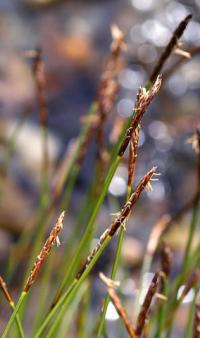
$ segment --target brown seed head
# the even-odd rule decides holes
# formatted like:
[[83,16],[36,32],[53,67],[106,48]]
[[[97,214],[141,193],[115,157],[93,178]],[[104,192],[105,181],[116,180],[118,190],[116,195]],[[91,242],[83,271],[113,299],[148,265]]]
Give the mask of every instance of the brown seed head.
[[42,249],[37,257],[30,274],[24,287],[24,291],[27,292],[35,281],[41,269],[41,268],[49,254],[51,249],[54,244],[58,240],[58,236],[63,227],[63,224],[65,212],[62,212],[57,221],[51,232]]
[[7,286],[3,278],[0,276],[0,287],[1,287],[4,294],[9,304],[12,304],[13,302],[13,301]]
[[143,87],[140,87],[137,94],[133,117],[131,124],[127,131],[124,139],[118,153],[119,156],[122,157],[129,143],[132,138],[134,132],[135,132],[139,125],[143,116],[149,105],[155,96],[158,92],[161,86],[162,80],[161,75],[159,75],[153,85],[149,90],[145,90],[147,89]]

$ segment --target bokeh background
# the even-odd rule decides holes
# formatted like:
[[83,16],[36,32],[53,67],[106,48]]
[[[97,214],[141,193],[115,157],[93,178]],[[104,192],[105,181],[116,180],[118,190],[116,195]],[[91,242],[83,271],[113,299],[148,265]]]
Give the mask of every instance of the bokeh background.
[[[160,54],[167,43],[175,27],[187,14],[192,13],[193,17],[182,38],[183,50],[200,46],[200,0],[183,1],[157,0],[90,0],[77,1],[37,0],[0,0],[0,7],[0,151],[1,176],[6,180],[6,187],[0,210],[0,269],[2,273],[6,270],[6,262],[13,245],[21,232],[27,225],[27,220],[33,218],[38,205],[40,169],[42,157],[36,92],[30,61],[25,55],[25,51],[38,47],[42,48],[45,67],[48,110],[49,145],[52,170],[62,158],[67,148],[78,136],[82,124],[80,119],[87,111],[91,102],[95,97],[105,58],[109,51],[111,40],[110,25],[115,22],[126,35],[127,51],[124,56],[127,65],[119,74],[120,91],[113,113],[126,118],[131,115],[138,86],[145,84]],[[193,197],[196,191],[196,154],[186,141],[194,133],[199,122],[200,62],[199,54],[197,53],[189,60],[185,59],[164,82],[161,92],[151,106],[144,119],[140,138],[136,177],[136,181],[150,168],[154,165],[158,166],[158,171],[161,175],[152,192],[145,192],[134,211],[134,216],[129,225],[123,251],[123,268],[137,275],[137,268],[142,258],[148,235],[155,221],[164,213],[174,213]],[[78,179],[62,239],[64,243],[73,226],[74,217],[86,192],[93,173],[92,166],[95,156],[95,145],[92,144]],[[110,186],[108,199],[100,213],[98,235],[110,221],[110,212],[117,212],[112,196],[122,201],[125,195],[127,182],[127,164],[122,162]],[[190,213],[186,213],[179,228],[175,226],[168,232],[168,239],[174,251],[174,273],[176,273],[185,241]],[[15,138],[16,142],[5,178],[6,144],[16,130],[20,131]],[[118,271],[124,282],[124,296],[131,299],[134,286],[132,278],[124,279],[124,271]],[[114,250],[111,246],[96,269],[102,268],[105,272],[109,271],[109,266]],[[96,277],[93,299],[98,298],[104,294],[104,288]],[[172,54],[164,69],[164,75],[180,57]],[[111,338],[113,327],[116,323],[111,323]],[[94,308],[98,311],[98,306],[94,303]],[[177,336],[181,328],[177,327]]]

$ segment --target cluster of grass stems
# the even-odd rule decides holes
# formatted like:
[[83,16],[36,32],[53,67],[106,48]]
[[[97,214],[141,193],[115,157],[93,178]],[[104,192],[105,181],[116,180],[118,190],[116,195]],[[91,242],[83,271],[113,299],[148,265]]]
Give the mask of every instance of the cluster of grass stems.
[[[146,85],[138,89],[132,116],[125,121],[115,117],[111,132],[109,145],[105,140],[105,126],[111,115],[119,90],[118,75],[124,64],[124,53],[126,49],[124,35],[116,25],[112,26],[112,42],[110,52],[105,63],[96,97],[83,121],[83,125],[79,136],[72,149],[68,149],[65,156],[51,178],[49,170],[48,147],[48,112],[46,98],[44,63],[41,50],[28,51],[25,55],[33,60],[33,73],[37,92],[43,152],[43,162],[41,168],[41,184],[39,205],[34,224],[23,231],[10,255],[5,276],[0,278],[0,284],[11,311],[10,317],[2,332],[2,338],[11,337],[58,338],[74,336],[79,338],[94,337],[107,337],[107,330],[105,320],[108,303],[112,301],[130,337],[172,337],[176,313],[184,298],[193,287],[195,296],[188,313],[188,320],[185,325],[184,338],[200,337],[200,298],[198,289],[200,278],[200,241],[194,250],[193,242],[198,220],[200,189],[200,135],[198,130],[193,138],[198,155],[197,190],[194,194],[194,198],[175,215],[163,215],[153,227],[149,239],[141,270],[140,292],[144,274],[152,269],[152,260],[159,247],[160,257],[160,267],[155,273],[142,305],[136,300],[133,309],[134,315],[130,319],[115,289],[120,285],[115,280],[120,262],[121,251],[131,211],[144,189],[152,189],[152,180],[157,179],[156,167],[148,168],[147,172],[136,185],[135,178],[139,136],[142,120],[154,98],[158,96],[162,83],[192,53],[181,50],[179,40],[192,16],[188,15],[178,26],[160,57]],[[53,247],[55,243],[60,244],[59,235],[64,225],[64,213],[67,217],[77,178],[93,137],[96,141],[97,153],[93,178],[82,205],[78,209],[78,213],[75,224],[63,248],[61,257],[57,258],[57,252]],[[110,183],[128,148],[128,183],[126,199],[121,209],[110,225],[106,226],[94,248],[90,251],[91,242],[97,232],[97,217],[107,194]],[[163,233],[188,209],[192,209],[191,225],[180,271],[172,281],[170,273],[173,261],[170,247],[162,241]],[[118,242],[109,278],[101,273],[100,277],[107,289],[107,294],[103,302],[99,306],[99,314],[93,325],[88,321],[91,314],[91,272],[111,240]],[[22,281],[22,289],[18,299],[14,301],[7,285],[13,281],[20,260],[27,251],[27,266]],[[8,147],[6,159],[6,168],[8,168],[15,145],[17,135],[25,119],[23,114],[22,122],[17,127]],[[160,75],[167,60],[175,51],[179,54],[179,62],[164,74]],[[48,228],[57,213],[58,219],[48,237]],[[32,325],[25,326],[28,314],[33,316]],[[177,300],[177,291],[181,285],[185,285],[181,296]],[[30,297],[33,288],[38,297]],[[3,198],[3,187],[1,183],[1,198]],[[198,51],[196,47],[194,54]]]

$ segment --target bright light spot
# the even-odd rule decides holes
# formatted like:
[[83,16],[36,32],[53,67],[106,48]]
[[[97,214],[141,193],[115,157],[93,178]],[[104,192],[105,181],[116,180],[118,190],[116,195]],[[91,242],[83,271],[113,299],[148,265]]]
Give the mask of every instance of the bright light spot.
[[142,147],[145,142],[145,135],[143,131],[141,130],[140,130],[138,143],[138,147]]
[[151,63],[155,61],[157,57],[157,52],[154,46],[150,44],[144,44],[140,46],[139,47],[137,51],[139,59],[145,63]]
[[131,116],[132,114],[133,109],[134,105],[134,102],[130,99],[122,99],[118,102],[117,107],[117,111],[119,115],[126,118],[127,117]]
[[[191,289],[188,293],[184,298],[182,302],[182,304],[186,304],[192,302],[193,298],[194,300],[195,293],[194,289]],[[177,298],[178,300],[180,299],[182,294],[185,287],[185,285],[182,285],[179,289],[177,294]]]
[[119,77],[119,82],[121,86],[127,89],[134,90],[138,89],[138,87],[142,85],[144,81],[144,73],[141,68],[136,69],[138,70],[132,70],[127,68],[120,72]]
[[186,93],[188,86],[186,79],[182,76],[181,75],[177,75],[175,74],[167,81],[167,85],[170,91],[173,95],[178,97],[184,95]]
[[145,37],[155,45],[159,47],[161,47],[165,46],[168,42],[171,36],[171,33],[168,28],[161,24],[159,21],[155,20],[148,20],[142,24],[142,33],[144,37]]
[[151,123],[150,124],[148,129],[149,131],[150,136],[154,139],[158,139],[157,140],[165,138],[165,137],[169,135],[168,134],[167,128],[165,124],[163,122],[155,120]]
[[112,180],[109,187],[109,191],[112,195],[116,196],[120,196],[125,194],[127,189],[127,185],[126,181],[123,177],[115,175]]
[[158,201],[158,202],[163,200],[165,196],[165,188],[163,183],[161,182],[163,181],[156,181],[158,182],[154,182],[156,183],[151,186],[153,186],[153,190],[151,191],[147,191],[147,194],[150,199],[154,201]]
[[133,6],[138,10],[144,11],[148,11],[152,9],[155,3],[155,0],[133,0],[131,1]]
[[109,302],[107,309],[106,314],[105,316],[106,320],[111,321],[115,321],[119,319],[119,316],[113,304],[111,303],[113,302]]

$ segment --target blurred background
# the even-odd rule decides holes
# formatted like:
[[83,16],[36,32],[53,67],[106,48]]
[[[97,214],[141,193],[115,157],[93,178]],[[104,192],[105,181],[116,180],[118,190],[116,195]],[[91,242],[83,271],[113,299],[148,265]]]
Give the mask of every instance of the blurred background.
[[[11,249],[20,234],[34,216],[38,203],[41,161],[42,157],[37,99],[31,61],[25,55],[26,51],[38,47],[42,48],[46,79],[46,93],[48,108],[49,148],[52,171],[63,157],[67,147],[74,142],[79,133],[82,124],[81,117],[88,111],[90,104],[94,100],[105,59],[109,52],[111,40],[110,25],[115,22],[124,33],[127,47],[124,57],[126,63],[119,75],[120,92],[113,110],[114,114],[126,118],[131,115],[137,89],[147,81],[157,60],[176,26],[190,12],[193,16],[181,40],[183,49],[196,48],[197,52],[191,59],[184,58],[181,64],[174,68],[170,77],[168,72],[180,57],[174,54],[170,58],[162,72],[166,75],[161,91],[143,120],[136,171],[137,182],[144,173],[154,165],[158,167],[159,181],[154,183],[153,191],[144,193],[134,212],[134,216],[129,223],[122,257],[124,269],[137,277],[137,268],[141,262],[148,236],[153,224],[164,213],[174,214],[196,194],[197,156],[186,141],[194,133],[199,122],[200,64],[198,47],[200,51],[200,0],[181,1],[163,0],[81,0],[74,1],[66,0],[0,0],[0,150],[0,158],[2,181],[6,182],[0,210],[0,269],[2,273],[6,270],[5,266]],[[62,240],[64,243],[73,226],[74,218],[92,178],[92,166],[95,156],[95,144],[92,144],[80,173],[75,189]],[[125,160],[120,166],[110,186],[108,199],[100,213],[98,236],[110,220],[110,212],[117,212],[113,197],[123,202],[127,185],[127,165]],[[169,242],[174,251],[174,273],[176,272],[187,235],[186,231],[190,217],[189,211],[182,220],[181,227],[174,226],[167,234]],[[134,287],[133,278],[124,278],[124,272],[120,271],[124,285],[124,296],[131,299]],[[109,272],[109,263],[112,259],[113,247],[110,247],[97,268]],[[102,297],[105,291],[97,277],[93,297]],[[7,143],[14,138],[15,144],[11,157],[7,158]],[[99,312],[99,304],[94,304],[94,308]],[[115,324],[112,320],[110,337]],[[181,329],[177,327],[177,337]]]

